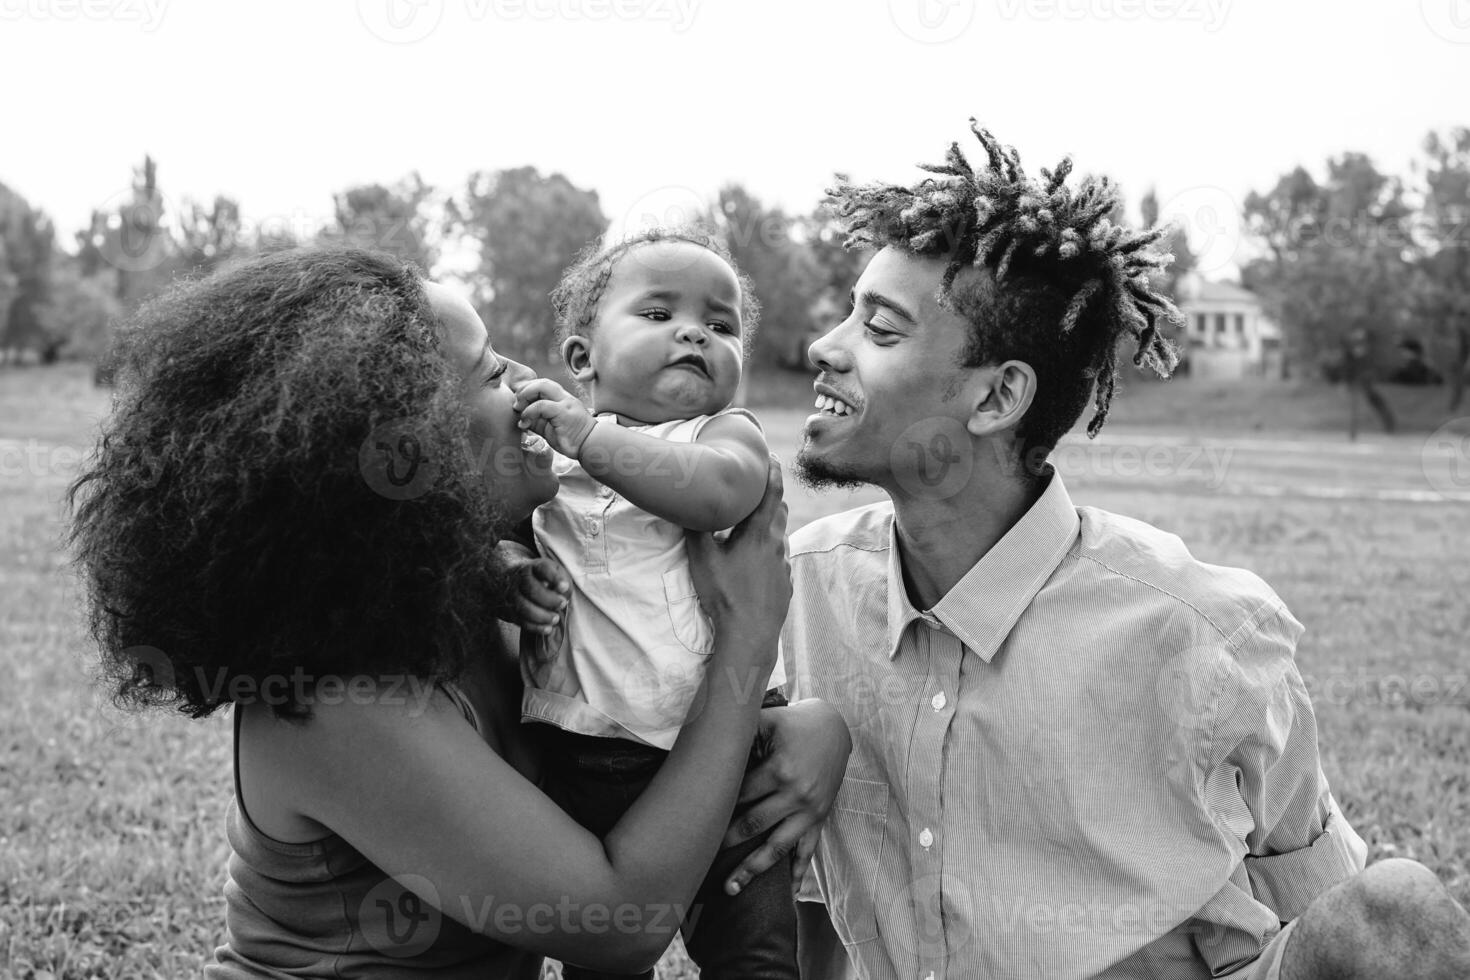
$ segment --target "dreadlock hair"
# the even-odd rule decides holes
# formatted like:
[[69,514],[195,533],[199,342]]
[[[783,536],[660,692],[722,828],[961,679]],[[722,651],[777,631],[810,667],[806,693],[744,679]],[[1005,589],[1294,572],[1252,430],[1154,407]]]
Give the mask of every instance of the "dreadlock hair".
[[[1183,322],[1173,303],[1150,284],[1150,273],[1163,269],[1174,257],[1148,248],[1169,230],[1162,226],[1138,234],[1109,219],[1120,198],[1107,177],[1083,179],[1076,189],[1065,184],[1073,163],[1065,157],[1053,172],[1042,168],[1040,182],[1025,175],[1016,149],[1002,145],[971,117],[970,127],[989,157],[985,167],[974,169],[954,142],[942,164],[920,166],[934,175],[911,187],[880,184],[855,185],[839,174],[837,186],[828,192],[848,233],[846,248],[896,248],[915,255],[949,257],[938,300],[972,324],[971,340],[961,356],[961,366],[970,367],[1016,359],[1031,365],[1037,376],[1037,394],[1019,429],[1024,458],[1043,457],[1076,422],[1094,391],[1096,410],[1086,429],[1094,437],[1106,420],[1117,383],[1117,346],[1125,336],[1137,340],[1133,361],[1167,378],[1177,362],[1177,350],[1160,331],[1161,321]],[[960,278],[968,268],[984,270],[989,276]]]
[[707,249],[727,263],[735,274],[740,293],[741,337],[743,354],[749,356],[759,320],[759,306],[751,281],[741,270],[726,245],[708,229],[699,224],[680,224],[660,227],[655,226],[613,242],[593,242],[579,252],[551,294],[556,320],[556,342],[558,350],[567,337],[574,335],[592,338],[601,299],[620,260],[639,247],[666,242],[686,242]]

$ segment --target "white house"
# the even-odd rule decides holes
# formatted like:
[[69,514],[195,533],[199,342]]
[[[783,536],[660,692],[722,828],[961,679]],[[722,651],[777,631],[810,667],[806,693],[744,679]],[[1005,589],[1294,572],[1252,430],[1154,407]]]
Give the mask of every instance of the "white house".
[[1180,338],[1190,377],[1233,379],[1253,376],[1280,377],[1282,366],[1281,333],[1277,325],[1266,317],[1256,294],[1235,283],[1209,281],[1191,272],[1178,281],[1177,304],[1186,321]]

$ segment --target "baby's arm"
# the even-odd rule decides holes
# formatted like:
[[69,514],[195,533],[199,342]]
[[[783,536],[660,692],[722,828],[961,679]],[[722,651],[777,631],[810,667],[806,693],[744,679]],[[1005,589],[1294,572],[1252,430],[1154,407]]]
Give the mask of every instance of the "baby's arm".
[[521,408],[521,425],[539,433],[564,454],[578,460],[589,475],[613,489],[637,507],[689,530],[710,532],[731,527],[753,511],[765,491],[770,456],[762,434],[753,422],[740,415],[719,416],[705,425],[694,443],[676,443],[615,425],[597,424],[585,407],[556,384],[541,378],[517,389],[517,406]]
[[618,492],[637,507],[689,530],[710,532],[731,527],[750,513],[762,498],[770,456],[762,434],[750,419],[735,414],[709,420],[693,443],[676,443],[615,425],[599,425],[585,441],[580,462],[589,474]]

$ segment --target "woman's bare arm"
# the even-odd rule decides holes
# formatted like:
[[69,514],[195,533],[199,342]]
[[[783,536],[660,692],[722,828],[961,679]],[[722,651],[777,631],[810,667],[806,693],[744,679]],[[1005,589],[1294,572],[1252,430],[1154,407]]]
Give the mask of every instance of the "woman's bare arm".
[[715,625],[715,648],[700,697],[668,759],[643,795],[603,841],[579,826],[489,747],[442,695],[424,708],[378,700],[321,707],[308,726],[280,726],[278,738],[300,740],[284,754],[303,814],[339,834],[388,874],[402,876],[447,915],[499,941],[598,969],[632,972],[646,968],[661,955],[713,858],[734,806],[757,723],[763,678],[769,673],[790,590],[784,551],[785,506],[781,503],[779,467],[772,465],[766,498],[723,546],[703,536],[690,544],[691,561],[704,605]]

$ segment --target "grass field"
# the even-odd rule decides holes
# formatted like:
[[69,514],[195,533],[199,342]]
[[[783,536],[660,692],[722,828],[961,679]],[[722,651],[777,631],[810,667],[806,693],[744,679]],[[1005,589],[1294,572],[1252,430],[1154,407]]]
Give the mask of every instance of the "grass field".
[[[1298,660],[1317,701],[1324,766],[1347,815],[1378,856],[1414,856],[1438,872],[1462,902],[1470,902],[1470,573],[1470,474],[1454,448],[1423,435],[1441,422],[1428,407],[1419,434],[1346,443],[1340,434],[1322,434],[1334,393],[1306,391],[1307,404],[1327,406],[1295,435],[1269,393],[1217,398],[1211,412],[1153,406],[1160,394],[1140,388],[1140,409],[1131,416],[1121,405],[1104,439],[1089,444],[1069,439],[1056,456],[1077,501],[1127,513],[1181,535],[1205,561],[1248,566],[1270,581],[1308,628]],[[90,682],[91,656],[79,627],[77,595],[58,549],[58,499],[106,401],[77,366],[0,371],[0,705],[0,978],[174,977],[194,976],[222,934],[223,809],[231,788],[226,716],[202,724],[166,716],[122,716],[103,705]],[[871,492],[815,496],[789,482],[794,525],[874,496]],[[761,409],[773,449],[790,456],[804,408]],[[693,975],[672,953],[661,972],[665,979]],[[1258,417],[1271,424],[1222,427],[1218,420]]]

